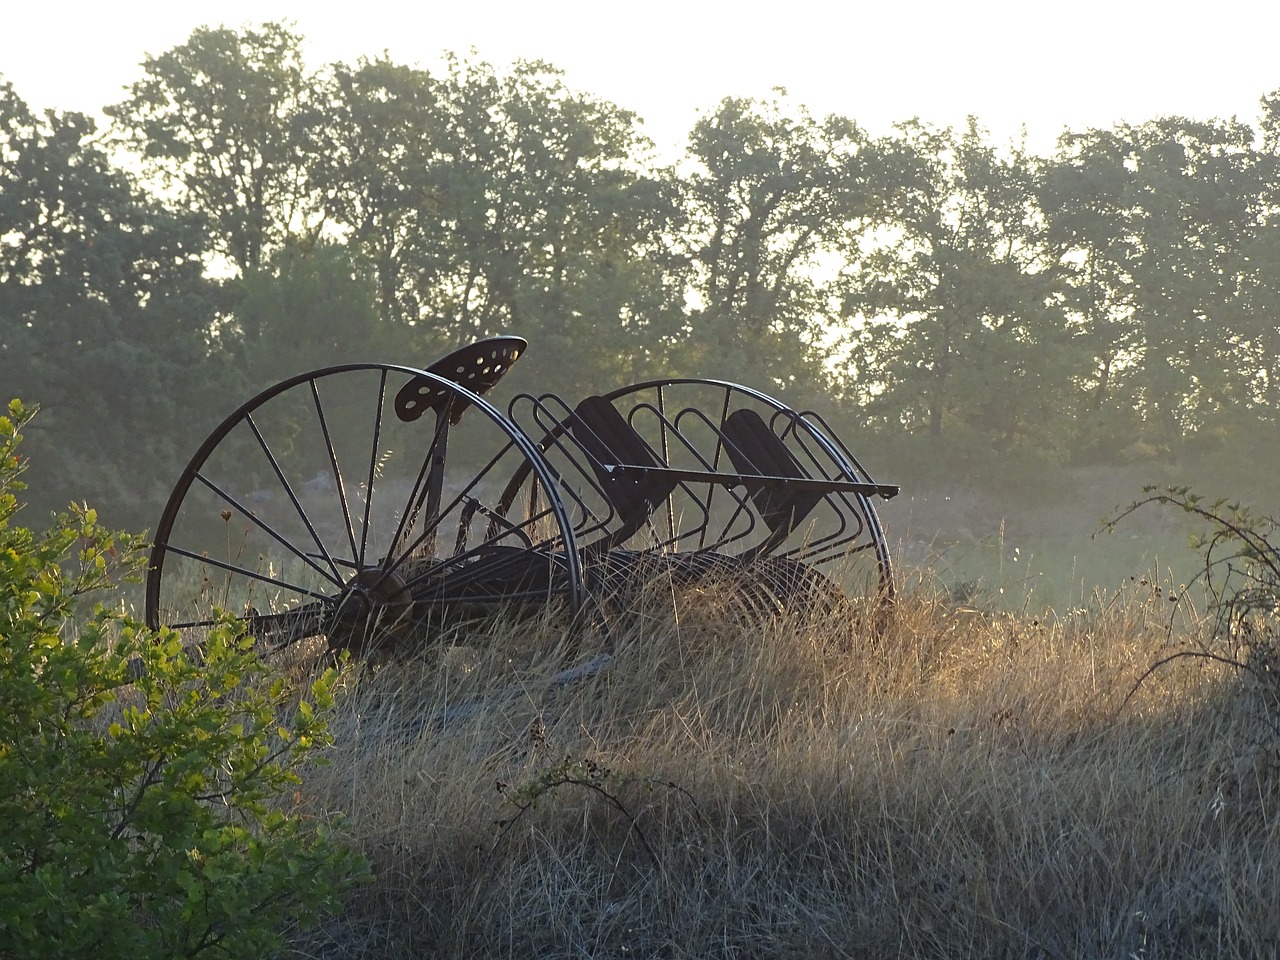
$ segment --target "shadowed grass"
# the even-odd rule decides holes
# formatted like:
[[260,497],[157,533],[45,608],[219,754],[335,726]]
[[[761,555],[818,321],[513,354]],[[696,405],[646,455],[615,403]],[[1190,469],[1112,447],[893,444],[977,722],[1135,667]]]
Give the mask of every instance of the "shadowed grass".
[[1137,583],[1054,618],[985,614],[921,587],[906,595],[887,634],[878,638],[846,610],[763,621],[746,617],[714,589],[679,599],[656,587],[614,636],[610,668],[570,685],[555,684],[567,650],[554,622],[504,621],[483,632],[445,638],[419,657],[357,672],[335,726],[340,745],[306,785],[307,802],[352,814],[354,839],[370,857],[377,877],[320,936],[294,946],[305,957],[1047,957],[1270,957],[1280,948],[1280,920],[1274,907],[1280,872],[1280,741],[1270,707],[1230,666],[1202,659],[1177,659],[1134,686],[1155,660],[1205,638],[1205,623],[1188,622],[1170,639],[1167,602],[1151,584]]

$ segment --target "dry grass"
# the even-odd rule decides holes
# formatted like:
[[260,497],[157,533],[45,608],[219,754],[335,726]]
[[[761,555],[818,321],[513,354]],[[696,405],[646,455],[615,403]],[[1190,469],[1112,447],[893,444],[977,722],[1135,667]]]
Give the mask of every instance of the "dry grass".
[[1150,586],[1136,585],[1061,617],[995,616],[961,608],[921,587],[905,598],[888,633],[877,639],[847,611],[767,622],[745,619],[714,594],[686,598],[675,608],[659,589],[614,637],[612,668],[570,686],[551,683],[570,655],[554,623],[509,622],[478,633],[438,638],[420,657],[351,676],[331,766],[317,770],[304,789],[316,807],[350,813],[352,839],[367,852],[377,876],[330,925],[293,948],[296,957],[1029,958],[1275,957],[1279,948],[1280,737],[1274,705],[1230,667],[1200,658],[1177,659],[1134,686],[1152,662],[1199,640],[1200,623],[1168,637],[1168,605]]

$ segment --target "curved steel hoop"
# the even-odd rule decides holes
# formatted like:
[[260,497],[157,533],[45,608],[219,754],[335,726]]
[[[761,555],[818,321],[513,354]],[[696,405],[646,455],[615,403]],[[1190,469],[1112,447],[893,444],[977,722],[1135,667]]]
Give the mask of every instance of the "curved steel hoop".
[[[893,596],[893,584],[888,545],[870,498],[895,496],[897,487],[876,483],[818,415],[792,409],[760,391],[723,381],[686,378],[640,382],[571,407],[555,395],[520,395],[511,402],[508,415],[537,441],[559,479],[579,541],[588,559],[614,551],[715,554],[749,560],[767,558],[831,566],[853,595]],[[516,476],[500,503],[513,505],[521,478]]]
[[[212,432],[181,474],[157,527],[146,584],[146,618],[150,626],[203,626],[213,623],[215,606],[250,619],[252,628],[275,645],[322,633],[331,645],[353,647],[402,639],[414,626],[456,607],[514,601],[542,604],[561,600],[574,615],[583,599],[582,572],[575,536],[561,497],[550,494],[559,484],[538,449],[508,419],[476,393],[439,374],[404,366],[368,363],[333,366],[284,380],[246,402]],[[497,510],[497,496],[516,472],[529,476],[533,510]]]

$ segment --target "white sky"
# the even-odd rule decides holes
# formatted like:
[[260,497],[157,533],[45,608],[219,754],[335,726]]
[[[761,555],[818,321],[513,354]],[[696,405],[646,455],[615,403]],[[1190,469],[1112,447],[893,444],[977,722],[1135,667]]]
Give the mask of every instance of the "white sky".
[[222,0],[214,5],[173,1],[0,0],[0,73],[32,107],[93,112],[122,97],[122,87],[140,76],[139,62],[183,42],[199,24],[238,26],[274,19],[290,20],[307,39],[309,66],[387,52],[397,61],[431,67],[441,50],[470,51],[500,66],[517,58],[546,60],[564,70],[569,85],[636,111],[664,155],[677,152],[700,111],[712,108],[724,95],[762,96],[779,84],[817,115],[840,112],[876,134],[913,115],[938,124],[959,124],[972,112],[1001,140],[1026,127],[1034,150],[1047,151],[1063,127],[1105,126],[1170,114],[1255,120],[1259,96],[1280,87],[1280,60],[1273,53],[1280,26],[1280,5],[1271,0],[1226,0],[1202,5],[1126,0],[1080,0],[1072,5],[1020,0],[880,0],[786,0],[764,4],[699,0],[650,0],[640,5],[594,0],[453,0],[449,3],[376,0],[291,0]]

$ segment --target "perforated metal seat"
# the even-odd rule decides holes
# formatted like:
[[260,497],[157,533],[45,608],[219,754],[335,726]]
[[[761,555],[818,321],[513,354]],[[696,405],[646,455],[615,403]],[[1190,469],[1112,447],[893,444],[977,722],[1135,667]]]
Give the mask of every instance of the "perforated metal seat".
[[[455,350],[426,368],[427,372],[451,381],[481,396],[498,383],[527,347],[526,339],[513,336],[500,336],[483,339]],[[423,378],[416,378],[400,389],[395,398],[395,411],[400,420],[407,423],[418,419],[428,410],[438,411],[444,403],[451,402],[450,421],[456,424],[469,405],[464,399]]]

